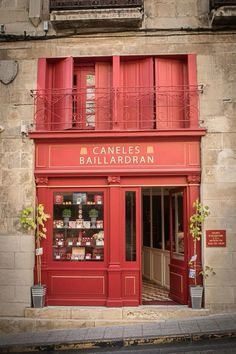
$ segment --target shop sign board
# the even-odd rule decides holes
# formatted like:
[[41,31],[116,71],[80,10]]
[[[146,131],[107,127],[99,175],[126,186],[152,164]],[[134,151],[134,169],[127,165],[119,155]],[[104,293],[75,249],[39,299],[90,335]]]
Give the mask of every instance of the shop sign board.
[[43,168],[49,167],[50,169],[59,168],[65,169],[76,168],[81,170],[86,169],[122,169],[134,169],[138,168],[153,169],[170,168],[171,165],[174,169],[188,166],[199,168],[199,146],[197,142],[166,142],[158,142],[154,141],[144,142],[134,142],[133,141],[120,143],[117,142],[101,143],[102,142],[81,144],[82,143],[72,144],[68,143],[62,144],[55,144],[41,145],[37,147],[36,160],[36,167]]
[[206,247],[226,247],[226,230],[206,230]]

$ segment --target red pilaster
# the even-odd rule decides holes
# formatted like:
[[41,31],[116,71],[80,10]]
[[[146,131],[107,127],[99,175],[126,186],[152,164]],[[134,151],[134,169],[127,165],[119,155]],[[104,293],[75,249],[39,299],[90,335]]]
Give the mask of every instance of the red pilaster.
[[121,257],[121,237],[120,233],[121,229],[121,223],[120,225],[121,216],[119,215],[120,207],[120,187],[113,185],[115,186],[111,186],[109,195],[110,197],[109,223],[109,254],[108,277],[108,293],[107,306],[122,306],[122,293],[121,270],[121,262],[120,264]]

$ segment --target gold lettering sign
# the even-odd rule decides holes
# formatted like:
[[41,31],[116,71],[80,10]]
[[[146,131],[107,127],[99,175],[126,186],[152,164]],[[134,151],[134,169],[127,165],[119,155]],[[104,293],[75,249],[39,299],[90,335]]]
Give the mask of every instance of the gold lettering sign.
[[125,144],[123,145],[95,145],[86,147],[84,146],[80,148],[79,164],[85,166],[94,166],[98,165],[102,166],[113,165],[155,165],[155,159],[154,146],[150,145],[146,146],[138,145],[131,145]]

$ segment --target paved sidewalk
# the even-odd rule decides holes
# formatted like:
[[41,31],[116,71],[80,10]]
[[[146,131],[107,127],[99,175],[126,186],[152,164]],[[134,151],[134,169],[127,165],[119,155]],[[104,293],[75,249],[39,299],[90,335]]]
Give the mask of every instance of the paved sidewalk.
[[122,326],[102,327],[62,330],[54,330],[38,332],[29,332],[10,335],[10,334],[0,336],[0,352],[4,353],[11,352],[19,352],[50,350],[81,349],[88,348],[111,347],[118,347],[132,345],[137,345],[147,343],[151,344],[199,340],[209,338],[217,338],[236,337],[236,312],[232,313],[227,313],[211,315],[204,317],[195,317],[190,319],[168,320],[162,320],[154,322]]

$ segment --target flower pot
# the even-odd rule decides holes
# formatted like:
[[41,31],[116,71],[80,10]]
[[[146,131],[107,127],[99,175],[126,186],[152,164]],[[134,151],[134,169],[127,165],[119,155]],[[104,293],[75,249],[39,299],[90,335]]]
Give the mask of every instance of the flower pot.
[[64,217],[64,226],[65,228],[69,227],[69,217]]
[[35,285],[31,287],[32,300],[32,304],[34,308],[41,308],[45,306],[45,300],[46,290],[46,286],[44,285]]
[[194,309],[201,309],[202,305],[203,290],[203,286],[199,285],[191,285],[190,288],[191,303],[191,307]]
[[95,217],[91,217],[91,228],[96,228],[97,227],[96,224],[96,220],[97,218]]

